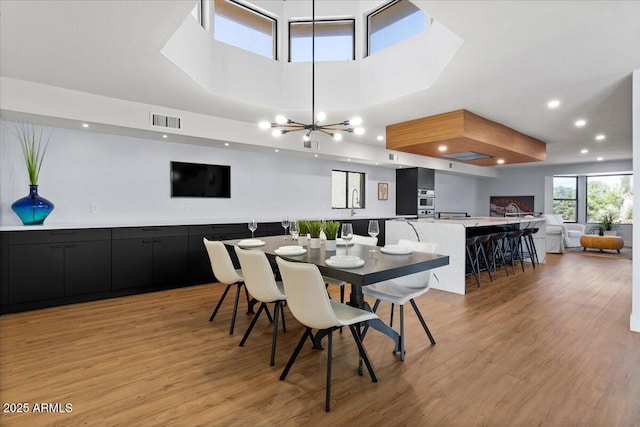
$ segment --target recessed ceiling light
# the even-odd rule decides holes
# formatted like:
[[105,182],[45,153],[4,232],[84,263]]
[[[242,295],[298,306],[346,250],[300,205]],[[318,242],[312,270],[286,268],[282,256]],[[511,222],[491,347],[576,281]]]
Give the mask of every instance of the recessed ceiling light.
[[442,145],[438,147],[438,150],[441,152],[443,152],[447,150],[447,146],[443,145]]
[[317,158],[318,156],[318,154],[314,154],[314,157]]
[[382,141],[384,140],[384,136],[382,135],[378,135],[377,138],[378,141]]
[[224,145],[226,146],[224,147],[228,147],[229,145],[229,144],[227,141]]
[[560,106],[560,101],[556,99],[552,99],[554,100],[550,100],[547,104],[548,108],[554,109]]
[[90,126],[88,123],[84,123],[83,122],[82,127],[87,128],[91,127]]
[[582,119],[579,119],[574,123],[576,127],[584,127],[586,124],[586,120]]
[[599,141],[605,140],[606,138],[607,137],[603,134],[600,134],[596,135],[595,139]]
[[377,163],[376,161],[375,165],[379,165],[378,161]]
[[599,157],[598,156],[597,161],[602,161],[603,159],[603,157]]
[[169,137],[165,134],[164,135],[163,133],[162,138],[166,138],[165,139]]
[[589,152],[588,149],[582,149],[581,152],[583,154],[587,154]]
[[279,149],[277,149],[273,150],[277,153],[279,152]]
[[504,162],[504,159],[498,159],[497,162],[499,164],[504,164],[505,160]]
[[351,162],[351,159],[349,158],[346,160],[349,162]]

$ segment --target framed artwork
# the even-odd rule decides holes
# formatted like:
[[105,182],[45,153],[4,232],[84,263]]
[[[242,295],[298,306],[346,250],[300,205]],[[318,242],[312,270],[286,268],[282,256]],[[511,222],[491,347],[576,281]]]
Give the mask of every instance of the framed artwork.
[[388,200],[388,183],[378,183],[378,200]]
[[534,196],[490,196],[490,216],[499,216],[501,217],[508,216],[504,214],[515,214],[534,213]]

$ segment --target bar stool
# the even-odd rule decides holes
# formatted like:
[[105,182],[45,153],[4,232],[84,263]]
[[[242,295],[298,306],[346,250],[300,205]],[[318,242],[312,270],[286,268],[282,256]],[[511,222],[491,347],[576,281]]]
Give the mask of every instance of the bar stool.
[[[475,246],[475,250],[478,270],[478,274],[483,270],[487,271],[491,282],[493,278],[491,274],[491,268],[487,257],[486,248],[490,239],[490,234],[483,235],[477,236]],[[481,268],[481,261],[484,261],[484,268]]]
[[[522,260],[526,259],[530,260],[534,269],[536,266],[536,262],[534,254],[534,249],[532,249],[533,241],[532,236],[532,229],[524,229],[521,239],[524,244],[526,251],[522,250]],[[520,245],[522,246],[522,242]]]
[[466,247],[467,259],[471,268],[472,274],[474,274],[478,287],[480,287],[480,283],[479,268],[475,249],[475,245],[478,238],[474,236],[466,238]]
[[515,269],[514,267],[516,258],[520,260],[522,270],[524,273],[524,264],[522,250],[522,244],[521,239],[523,232],[522,230],[515,230],[507,232],[505,241],[509,255],[509,259],[511,263],[512,267],[512,273],[515,274]]
[[539,265],[539,260],[538,258],[537,251],[534,240],[533,235],[537,233],[540,230],[537,228],[532,228],[528,238],[529,239],[533,256],[535,259],[535,263]]
[[498,232],[490,234],[491,258],[491,266],[493,270],[495,279],[497,272],[498,257],[500,257],[501,263],[500,265],[503,266],[508,277],[508,270],[504,253],[503,247],[507,232]]

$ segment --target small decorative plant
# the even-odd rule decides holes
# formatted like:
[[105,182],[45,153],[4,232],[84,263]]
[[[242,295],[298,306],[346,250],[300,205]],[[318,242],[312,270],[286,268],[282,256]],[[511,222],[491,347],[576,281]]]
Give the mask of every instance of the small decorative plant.
[[298,223],[299,234],[300,236],[304,236],[306,237],[309,232],[309,221],[307,220],[299,220]]
[[325,227],[324,231],[327,238],[327,240],[335,240],[338,232],[340,228],[340,222],[336,221],[327,221]]
[[617,210],[613,205],[609,205],[600,211],[599,220],[600,218],[600,224],[598,227],[600,235],[603,235],[605,231],[611,231],[613,227],[613,223],[616,219],[617,215]]
[[308,221],[309,233],[311,238],[318,238],[320,237],[320,233],[322,229],[322,225],[321,221],[317,220],[312,220],[314,221]]
[[29,181],[31,185],[38,185],[39,174],[48,145],[50,139],[50,135],[44,139],[43,130],[32,124],[19,123],[15,132],[20,142],[29,177]]

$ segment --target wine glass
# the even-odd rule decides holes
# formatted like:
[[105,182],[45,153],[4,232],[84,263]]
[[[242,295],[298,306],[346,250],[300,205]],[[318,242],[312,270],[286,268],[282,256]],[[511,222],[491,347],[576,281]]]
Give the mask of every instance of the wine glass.
[[353,233],[352,224],[350,223],[343,223],[342,226],[342,230],[341,237],[344,242],[345,240],[346,246],[346,253],[348,256],[348,249],[349,243],[352,239],[353,237]]
[[258,226],[257,222],[255,218],[253,218],[249,221],[248,226],[249,229],[252,233],[252,240],[254,237],[254,233]]
[[[369,222],[368,229],[368,233],[371,237],[376,238],[376,243],[377,241],[377,237],[379,233],[379,224],[377,220],[370,220]],[[373,248],[370,252],[376,252]]]
[[281,222],[282,225],[284,229],[284,237],[286,240],[287,234],[287,229],[290,225],[290,222],[288,217],[284,217]]
[[299,232],[298,225],[296,220],[291,220],[290,222],[290,226],[289,231],[293,239],[296,240],[298,239]]

